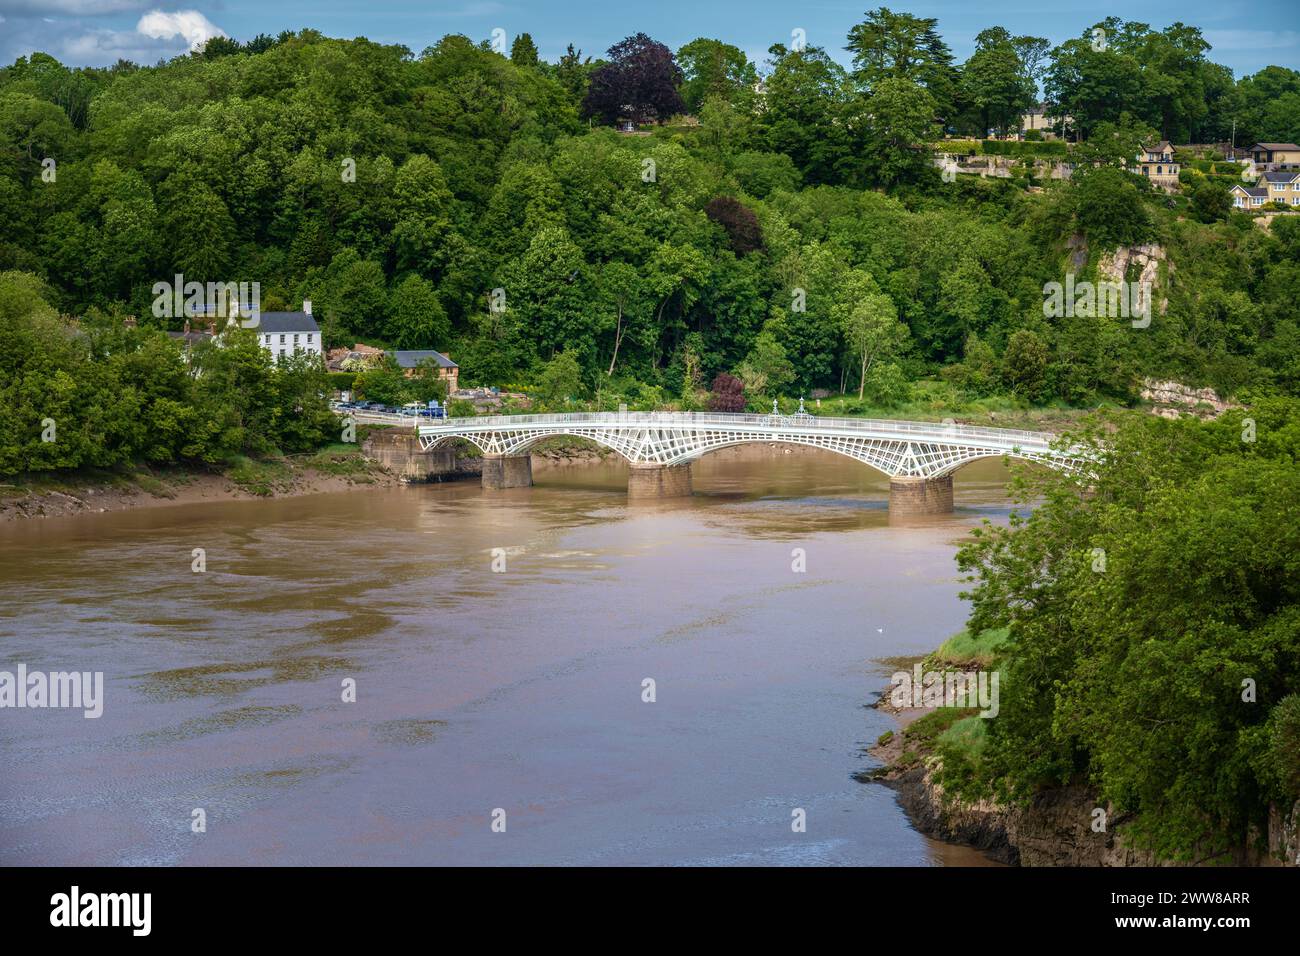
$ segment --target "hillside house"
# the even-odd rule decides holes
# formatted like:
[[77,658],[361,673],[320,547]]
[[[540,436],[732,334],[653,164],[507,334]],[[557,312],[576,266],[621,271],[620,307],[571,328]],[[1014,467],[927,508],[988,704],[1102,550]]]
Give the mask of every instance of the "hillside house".
[[1154,147],[1142,147],[1137,157],[1137,161],[1143,175],[1149,179],[1154,185],[1168,192],[1177,191],[1179,184],[1178,176],[1179,166],[1174,160],[1173,146],[1167,141],[1162,141]]
[[1275,202],[1292,207],[1300,208],[1300,168],[1292,170],[1278,170],[1263,173],[1252,187],[1241,184],[1234,185],[1230,191],[1234,207],[1242,209],[1257,208],[1269,202]]
[[438,368],[439,378],[447,383],[448,394],[458,389],[458,365],[444,354],[433,350],[398,350],[389,353],[403,370],[405,376],[409,378],[413,376],[418,367],[425,361],[432,361]]
[[263,348],[271,353],[274,360],[278,363],[286,357],[301,352],[319,357],[324,354],[320,330],[311,313],[311,300],[304,300],[302,312],[262,312],[254,329]]
[[1300,169],[1300,146],[1293,143],[1254,143],[1248,150],[1249,155],[1257,170],[1264,172],[1289,169]]

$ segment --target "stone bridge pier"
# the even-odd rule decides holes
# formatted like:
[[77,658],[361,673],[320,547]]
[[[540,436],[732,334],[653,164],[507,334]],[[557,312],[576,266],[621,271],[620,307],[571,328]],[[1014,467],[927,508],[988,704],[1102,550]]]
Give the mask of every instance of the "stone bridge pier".
[[533,484],[531,462],[531,456],[527,453],[519,455],[484,454],[482,458],[482,471],[481,475],[482,487],[486,490],[501,490],[522,487],[528,487]]
[[954,509],[953,498],[953,476],[949,474],[939,477],[928,478],[920,477],[890,477],[889,511],[892,516],[933,515],[952,513]]
[[655,463],[631,462],[629,466],[628,483],[628,499],[639,499],[669,498],[690,496],[693,492],[691,462],[675,465],[666,465]]

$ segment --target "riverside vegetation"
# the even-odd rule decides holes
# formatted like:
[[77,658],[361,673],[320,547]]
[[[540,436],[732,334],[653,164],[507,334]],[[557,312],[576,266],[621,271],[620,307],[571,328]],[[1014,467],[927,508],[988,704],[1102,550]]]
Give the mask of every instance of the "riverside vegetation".
[[[179,273],[198,281],[259,281],[266,311],[314,300],[326,343],[439,349],[455,356],[467,384],[525,383],[538,408],[751,408],[821,389],[837,414],[1056,415],[1067,423],[1096,405],[1133,406],[1143,376],[1213,387],[1242,405],[1215,422],[1118,419],[1090,490],[1068,475],[1025,476],[1041,505],[1006,528],[985,528],[959,555],[975,579],[971,633],[1004,628],[1005,701],[999,718],[937,735],[944,785],[957,795],[1023,800],[1042,789],[1081,779],[1131,819],[1132,837],[1166,858],[1189,859],[1251,839],[1269,809],[1300,797],[1296,583],[1300,367],[1300,219],[1280,215],[1264,227],[1230,208],[1218,168],[1169,197],[1126,168],[1141,141],[1207,142],[1300,139],[1300,73],[1273,65],[1240,79],[1212,61],[1199,29],[1106,20],[1107,49],[1092,49],[1093,25],[1059,47],[996,26],[980,33],[970,60],[956,64],[934,21],[880,8],[848,31],[849,69],[818,47],[771,47],[760,101],[755,66],[732,44],[702,37],[674,53],[640,33],[595,60],[572,48],[556,63],[543,62],[525,33],[506,56],[458,35],[419,51],[302,31],[238,42],[218,37],[199,52],[156,65],[74,70],[39,52],[0,70],[0,477],[167,466],[226,468],[261,488],[281,457],[315,452],[338,440],[324,370],[302,359],[275,365],[246,330],[186,352],[164,334],[182,323],[151,316],[152,283]],[[943,133],[974,137],[1010,125],[1041,88],[1078,125],[1071,180],[943,178],[931,160]],[[1151,324],[1042,310],[1047,283],[1097,279],[1102,259],[1137,245],[1161,247]],[[355,386],[406,398],[401,378],[383,368]],[[624,118],[646,135],[615,133]]]
[[[1075,793],[1074,831],[1087,834],[1093,807],[1103,807],[1130,861],[1223,862],[1270,858],[1295,864],[1300,847],[1300,537],[1300,401],[1271,398],[1211,422],[1133,417],[1114,430],[1077,436],[1093,444],[1098,461],[1093,476],[1024,470],[1016,481],[1017,495],[1036,507],[1003,527],[987,524],[959,549],[958,564],[970,574],[972,611],[968,631],[942,645],[927,667],[999,669],[1002,689],[1000,716],[988,721],[956,708],[934,710],[905,728],[889,750],[890,776],[925,764],[946,808],[919,811],[960,820],[971,808],[1053,806],[1052,794]],[[973,826],[970,839],[989,840],[986,826]]]

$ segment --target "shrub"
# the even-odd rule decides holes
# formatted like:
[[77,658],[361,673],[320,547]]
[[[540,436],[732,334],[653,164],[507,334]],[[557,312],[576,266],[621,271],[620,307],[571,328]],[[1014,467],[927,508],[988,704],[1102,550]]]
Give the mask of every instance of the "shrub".
[[763,249],[764,245],[761,227],[756,216],[748,207],[732,197],[716,197],[707,203],[704,210],[708,217],[723,228],[729,237],[731,248],[739,256]]
[[719,412],[743,412],[746,407],[743,382],[739,378],[724,372],[715,377],[708,403],[708,410]]

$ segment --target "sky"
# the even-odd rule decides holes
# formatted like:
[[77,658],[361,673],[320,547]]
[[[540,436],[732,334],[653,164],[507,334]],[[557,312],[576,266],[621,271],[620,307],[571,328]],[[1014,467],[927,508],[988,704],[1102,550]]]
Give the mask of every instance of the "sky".
[[1054,43],[1076,36],[1108,14],[1165,27],[1175,19],[1200,28],[1213,47],[1208,56],[1241,76],[1274,64],[1300,70],[1300,18],[1295,0],[1181,0],[1177,3],[1100,5],[1086,0],[941,0],[854,0],[850,2],[791,2],[787,0],[429,0],[224,0],[170,4],[157,0],[0,0],[0,65],[39,49],[75,66],[104,66],[124,57],[146,65],[184,52],[218,34],[246,40],[257,34],[310,27],[334,38],[364,36],[375,42],[404,44],[417,54],[447,33],[462,33],[476,40],[489,40],[497,29],[510,39],[520,32],[531,33],[544,59],[555,61],[570,42],[587,55],[599,55],[623,37],[641,30],[674,49],[699,36],[713,37],[737,45],[762,67],[769,45],[790,42],[794,30],[803,30],[809,45],[822,46],[846,65],[845,35],[867,10],[888,2],[892,9],[938,18],[940,31],[960,63],[973,51],[974,37],[987,26],[1002,25],[1014,33],[1044,36]]

